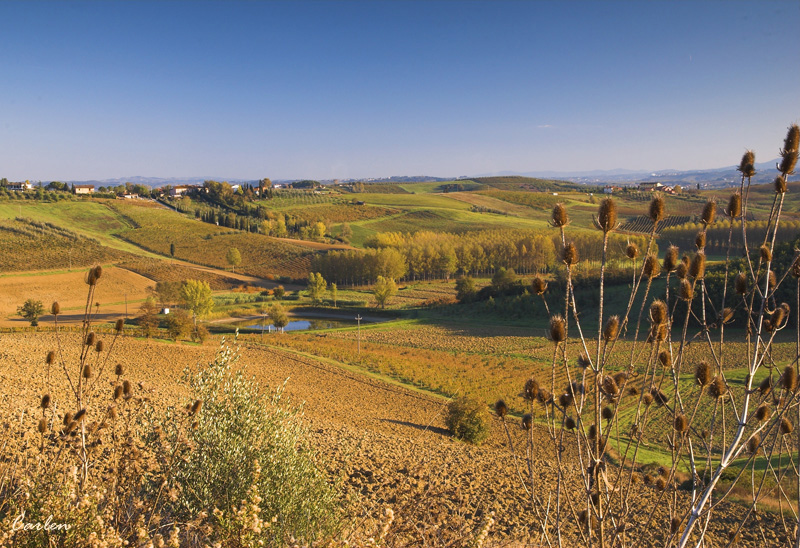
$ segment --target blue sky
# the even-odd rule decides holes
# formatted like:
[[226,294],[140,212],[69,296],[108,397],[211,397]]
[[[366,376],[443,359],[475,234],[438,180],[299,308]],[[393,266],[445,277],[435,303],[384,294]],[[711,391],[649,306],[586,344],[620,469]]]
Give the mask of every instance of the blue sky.
[[0,2],[0,69],[0,176],[15,180],[65,180],[127,177],[338,178],[408,175],[460,176],[505,171],[574,171],[622,168],[648,170],[710,168],[735,164],[747,147],[756,150],[758,162],[775,158],[788,124],[800,121],[800,1],[544,2],[379,1],[327,2]]

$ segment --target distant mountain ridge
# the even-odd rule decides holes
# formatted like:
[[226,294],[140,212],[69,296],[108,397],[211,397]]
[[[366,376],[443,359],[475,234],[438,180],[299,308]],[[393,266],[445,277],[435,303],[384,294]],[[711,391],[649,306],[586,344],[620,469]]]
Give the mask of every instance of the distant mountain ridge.
[[[396,183],[449,181],[488,177],[518,176],[561,180],[589,185],[606,184],[618,184],[657,181],[669,185],[679,184],[684,185],[699,184],[705,188],[719,188],[736,185],[742,178],[735,165],[722,168],[684,171],[667,169],[655,171],[646,171],[621,169],[570,172],[546,171],[515,172],[507,171],[488,173],[471,176],[443,177],[424,176],[398,176],[374,178],[350,178],[338,180],[328,179],[319,181],[324,184],[331,184],[335,182]],[[236,179],[221,177],[179,177],[165,178],[134,176],[112,179],[97,180],[65,181],[72,184],[93,184],[97,186],[115,186],[127,183],[140,184],[152,187],[162,187],[167,185],[192,184],[202,184],[205,180],[226,181],[233,184],[257,183],[258,179]],[[778,159],[756,164],[757,173],[751,181],[755,184],[771,183],[777,175],[775,167]],[[287,183],[303,179],[273,179],[277,183]]]

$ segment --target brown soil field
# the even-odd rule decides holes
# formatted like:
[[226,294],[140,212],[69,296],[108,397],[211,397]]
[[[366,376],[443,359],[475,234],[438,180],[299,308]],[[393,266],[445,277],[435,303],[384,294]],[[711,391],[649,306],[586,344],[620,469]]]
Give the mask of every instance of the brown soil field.
[[[64,314],[81,314],[86,303],[87,287],[84,282],[86,270],[72,272],[51,274],[8,276],[0,277],[0,326],[25,326],[27,322],[15,314],[17,308],[30,298],[42,301],[47,314],[53,301],[58,301]],[[102,283],[98,284],[94,301],[100,303],[99,313],[124,313],[125,294],[129,302],[145,299],[148,295],[147,288],[154,285],[152,280],[125,269],[113,267],[108,267],[103,270]],[[129,306],[129,310],[132,314],[136,310]],[[47,317],[43,316],[42,320],[47,321]]]
[[[447,435],[443,422],[444,400],[352,373],[333,365],[240,339],[242,363],[264,386],[275,387],[286,382],[286,392],[297,404],[303,402],[304,416],[314,443],[331,475],[343,480],[343,500],[350,496],[354,517],[375,516],[386,506],[393,508],[396,517],[391,534],[403,534],[416,540],[410,545],[429,546],[440,538],[447,538],[451,547],[468,545],[488,513],[493,512],[497,524],[491,529],[487,546],[541,546],[528,500],[516,472],[501,423],[495,417],[489,441],[478,447],[456,441]],[[186,404],[187,394],[180,380],[183,367],[209,362],[218,348],[215,339],[202,346],[178,345],[122,337],[115,345],[112,361],[122,363],[129,379],[139,384],[136,393],[150,399],[155,407]],[[0,401],[22,421],[27,410],[33,428],[41,391],[45,389],[45,353],[57,346],[54,333],[25,334],[1,334],[0,357]],[[553,456],[544,449],[533,458],[536,481],[546,485],[555,478]],[[718,518],[710,523],[708,537],[715,546],[725,544],[730,525]],[[667,529],[669,516],[658,516],[643,537],[642,546],[658,545],[656,531]],[[769,515],[760,514],[768,546],[780,545]],[[754,527],[744,531],[741,546],[764,546]],[[523,432],[514,418],[509,425],[516,447],[523,447]],[[78,351],[77,334],[65,334],[65,349]],[[565,546],[581,546],[573,530],[565,536]],[[53,391],[55,404],[64,409],[64,394]],[[654,494],[644,494],[635,504],[651,504]],[[729,514],[724,507],[719,507],[717,516]],[[536,432],[544,441],[545,433]],[[51,372],[58,379],[60,372]]]

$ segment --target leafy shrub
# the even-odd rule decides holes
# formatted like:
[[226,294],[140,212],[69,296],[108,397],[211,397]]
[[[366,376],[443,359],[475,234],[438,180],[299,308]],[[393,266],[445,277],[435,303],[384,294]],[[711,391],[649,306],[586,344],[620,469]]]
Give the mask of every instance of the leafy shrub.
[[[242,528],[236,517],[244,500],[257,501],[260,527],[250,528],[248,535],[254,534],[268,546],[282,545],[291,537],[308,540],[328,531],[336,519],[336,492],[318,466],[300,420],[301,409],[290,404],[280,387],[272,393],[265,392],[254,379],[248,378],[239,368],[232,369],[240,356],[224,342],[213,363],[197,371],[186,371],[186,378],[197,399],[203,402],[203,409],[191,434],[191,441],[195,449],[178,467],[175,474],[180,494],[175,504],[177,513],[189,519],[216,506],[213,518],[223,546],[243,546]],[[171,425],[168,420],[163,427],[167,431]]]
[[445,419],[446,425],[454,437],[478,445],[487,438],[489,433],[489,417],[485,404],[475,399],[461,396],[449,402],[447,415]]

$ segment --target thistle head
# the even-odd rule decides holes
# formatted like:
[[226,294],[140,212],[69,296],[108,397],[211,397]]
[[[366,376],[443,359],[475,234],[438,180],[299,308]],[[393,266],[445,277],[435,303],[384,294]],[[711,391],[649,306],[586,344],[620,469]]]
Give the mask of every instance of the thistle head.
[[742,210],[742,196],[738,192],[731,195],[726,213],[732,218],[740,217]]
[[502,419],[508,414],[508,407],[506,403],[503,399],[499,399],[495,404],[495,410],[498,416]]
[[556,316],[551,317],[549,334],[551,339],[554,343],[558,344],[562,342],[566,339],[566,326],[565,321],[563,317],[559,315],[554,315]]
[[605,233],[609,233],[615,229],[617,225],[617,207],[613,198],[607,198],[602,201],[598,211],[597,217],[595,220],[595,226]]
[[569,222],[568,214],[565,207],[562,203],[558,203],[553,208],[551,221],[553,226],[558,228],[565,227]]
[[754,166],[755,162],[755,153],[751,150],[747,150],[744,154],[741,161],[739,166],[737,167],[737,171],[741,172],[744,177],[751,177],[755,175],[756,171]]
[[618,316],[615,315],[610,317],[607,321],[603,331],[603,337],[606,342],[612,341],[616,339],[619,333],[620,321]]
[[712,373],[712,369],[710,365],[705,361],[701,361],[697,366],[695,370],[695,378],[696,382],[699,386],[704,387],[708,386],[713,380]]
[[648,279],[652,280],[660,275],[661,267],[660,262],[655,254],[650,254],[645,258],[644,269],[644,274]]
[[654,224],[659,222],[663,220],[665,215],[665,202],[663,196],[659,195],[654,196],[650,203],[649,211],[649,215],[650,219]]
[[701,221],[706,225],[713,223],[716,213],[717,205],[712,199],[706,202],[701,215]]
[[734,286],[737,294],[741,295],[745,295],[748,290],[747,275],[743,272],[739,272],[735,278],[734,282]]
[[693,258],[689,270],[689,275],[693,278],[697,280],[704,278],[706,263],[706,255],[702,252],[697,252]]
[[706,233],[703,231],[699,231],[701,232],[698,232],[695,238],[695,243],[697,250],[701,250],[705,247],[706,243]]
[[687,301],[691,301],[694,296],[694,289],[692,283],[687,279],[683,279],[680,284],[679,295],[682,300]]
[[531,285],[534,294],[538,295],[542,295],[546,292],[548,285],[544,278],[538,274],[533,278]]
[[578,262],[578,254],[576,246],[573,242],[568,242],[565,246],[563,251],[562,258],[563,261],[569,268]]
[[659,299],[652,301],[650,309],[650,317],[653,324],[657,325],[661,325],[667,322],[668,316],[668,311],[667,306],[665,302]]

